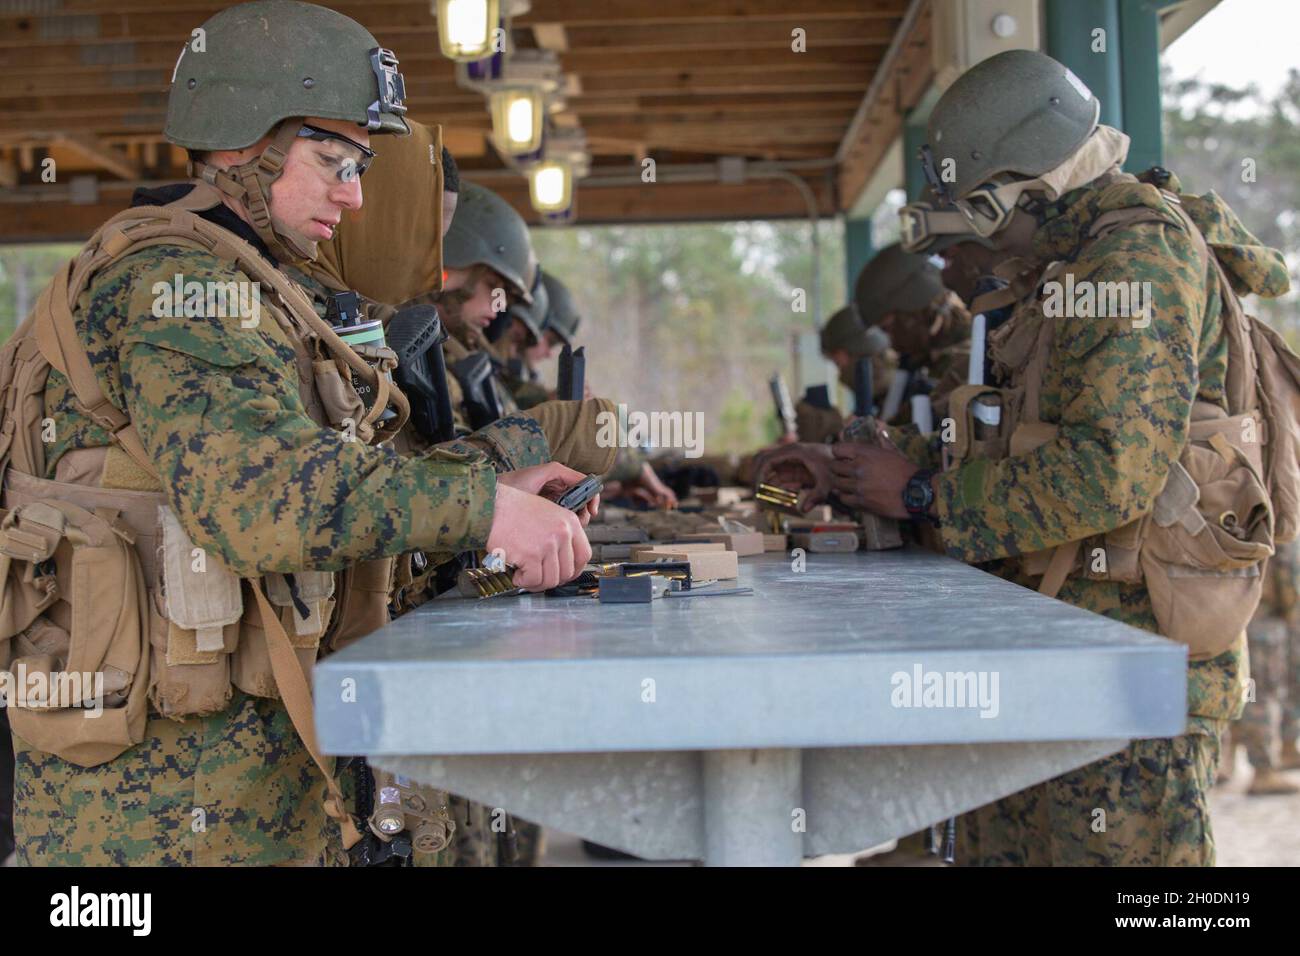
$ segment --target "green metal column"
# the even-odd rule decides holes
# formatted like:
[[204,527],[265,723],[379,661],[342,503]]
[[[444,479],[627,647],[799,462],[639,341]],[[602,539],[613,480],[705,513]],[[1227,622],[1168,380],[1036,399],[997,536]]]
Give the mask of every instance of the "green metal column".
[[1124,130],[1132,140],[1125,169],[1135,173],[1163,163],[1162,108],[1159,65],[1160,59],[1158,8],[1168,3],[1155,0],[1119,0],[1121,32],[1121,80],[1123,100]]
[[1134,173],[1163,162],[1163,148],[1160,81],[1159,8],[1168,5],[1168,0],[1045,0],[1047,52],[1075,72],[1101,101],[1101,122],[1123,130],[1132,140],[1125,168]]
[[[857,275],[876,252],[873,239],[872,221],[868,219],[846,219],[844,223],[845,233],[844,237],[845,253],[846,282],[845,286],[851,298]],[[844,303],[839,303],[834,305],[826,303],[827,316]],[[817,318],[819,322],[826,320],[824,316]]]
[[1088,86],[1101,102],[1100,122],[1120,129],[1124,129],[1123,90],[1121,76],[1121,20],[1118,0],[1046,0],[1044,10],[1048,54],[1066,65]]

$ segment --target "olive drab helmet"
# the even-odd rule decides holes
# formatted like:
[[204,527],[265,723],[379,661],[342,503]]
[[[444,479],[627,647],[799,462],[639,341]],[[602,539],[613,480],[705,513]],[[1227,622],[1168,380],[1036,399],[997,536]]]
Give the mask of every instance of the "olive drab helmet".
[[844,350],[853,359],[878,354],[889,347],[889,338],[881,329],[864,327],[855,306],[849,305],[838,310],[829,318],[820,331],[819,342],[822,353],[828,355],[837,350]]
[[921,150],[921,160],[927,180],[943,202],[953,202],[980,235],[988,236],[1004,227],[1024,191],[1024,183],[1059,166],[1085,143],[1099,124],[1100,102],[1071,70],[1045,54],[1029,50],[1009,50],[980,62],[960,76],[936,103],[928,122],[928,142]]
[[538,266],[525,221],[506,200],[482,186],[461,179],[459,196],[455,215],[444,239],[443,260],[445,268],[467,269],[477,265],[485,265],[499,273],[512,287],[511,292],[526,303],[533,302],[532,290],[538,274]]
[[[207,20],[186,42],[175,67],[169,92],[165,137],[171,142],[190,150],[193,173],[243,203],[259,236],[281,261],[299,262],[314,258],[313,250],[273,228],[269,213],[270,185],[280,176],[286,156],[305,117],[350,121],[373,134],[407,134],[404,80],[397,70],[397,58],[356,21],[328,8],[294,0],[260,0],[227,8]],[[221,171],[193,157],[194,152],[244,149],[270,133],[272,141],[257,159]]]
[[543,329],[554,332],[564,345],[572,347],[581,318],[571,292],[565,284],[549,273],[543,273],[542,281],[549,298],[549,308],[546,313]]
[[868,327],[877,326],[890,312],[922,312],[945,295],[940,270],[928,256],[907,253],[900,244],[896,243],[884,248],[871,259],[860,272],[855,283],[854,301],[863,324]]

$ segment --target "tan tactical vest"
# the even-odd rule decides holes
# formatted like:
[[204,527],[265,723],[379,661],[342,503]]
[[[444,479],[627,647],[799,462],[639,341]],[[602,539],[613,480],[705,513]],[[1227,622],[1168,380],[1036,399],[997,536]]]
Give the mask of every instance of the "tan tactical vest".
[[[1300,359],[1257,318],[1245,314],[1217,258],[1174,194],[1164,193],[1177,218],[1172,224],[1188,230],[1208,270],[1216,270],[1223,301],[1223,324],[1228,343],[1227,411],[1199,400],[1192,408],[1188,442],[1147,515],[1112,531],[1023,557],[1026,573],[1041,577],[1040,591],[1055,597],[1069,576],[1146,584],[1161,634],[1188,645],[1192,660],[1213,658],[1233,645],[1260,602],[1262,562],[1273,554],[1275,541],[1294,539],[1299,518]],[[1018,275],[1010,288],[973,307],[974,312],[1020,301],[1012,319],[990,336],[990,356],[1013,375],[1008,388],[966,384],[953,391],[949,410],[957,432],[949,454],[954,466],[973,459],[1024,455],[1057,436],[1058,426],[1039,419],[1040,386],[1052,351],[1053,324],[1037,306],[1037,289],[1064,271],[1064,263],[1053,263],[1043,270]],[[1141,206],[1107,212],[1090,228],[1094,241],[1123,226],[1170,219],[1155,209]]]
[[[202,185],[169,206],[131,208],[108,221],[46,287],[32,313],[0,353],[0,506],[0,561],[4,590],[0,605],[0,668],[41,675],[47,687],[71,686],[80,673],[103,673],[103,716],[88,720],[79,700],[30,700],[9,710],[14,731],[33,745],[84,767],[107,762],[144,738],[148,699],[163,716],[182,719],[221,711],[236,688],[252,696],[282,699],[296,728],[330,784],[327,808],[353,843],[355,834],[315,743],[308,676],[323,643],[334,648],[385,623],[392,559],[364,562],[340,573],[310,571],[242,580],[194,545],[159,490],[158,475],[129,419],[104,396],[76,331],[73,308],[96,273],[123,256],[155,244],[207,250],[261,284],[263,313],[278,322],[295,348],[301,397],[312,419],[322,426],[353,428],[360,441],[383,441],[400,429],[410,411],[404,397],[318,318],[306,294],[238,236],[195,215],[221,201],[213,189]],[[68,377],[81,411],[112,434],[113,446],[67,452],[59,462],[55,480],[47,479],[42,427],[46,381],[51,367]],[[350,383],[350,371],[374,385],[379,397],[368,414]],[[374,424],[388,403],[399,412],[386,431]]]

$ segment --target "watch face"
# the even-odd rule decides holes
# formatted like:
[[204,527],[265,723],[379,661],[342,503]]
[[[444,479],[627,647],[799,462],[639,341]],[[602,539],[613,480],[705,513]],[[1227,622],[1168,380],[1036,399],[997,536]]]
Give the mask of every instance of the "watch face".
[[909,511],[923,511],[927,509],[931,498],[930,490],[928,486],[929,475],[923,473],[910,478],[904,492],[904,503]]

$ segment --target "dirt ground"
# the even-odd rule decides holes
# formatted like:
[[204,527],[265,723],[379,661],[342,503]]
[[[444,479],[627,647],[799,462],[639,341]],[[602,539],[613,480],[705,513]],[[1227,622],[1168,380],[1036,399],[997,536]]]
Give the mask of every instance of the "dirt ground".
[[[1221,866],[1300,866],[1300,794],[1285,796],[1246,796],[1252,773],[1243,753],[1239,752],[1232,780],[1215,788],[1211,795],[1212,821],[1217,849],[1217,863]],[[1300,785],[1300,771],[1290,771],[1286,777]]]

